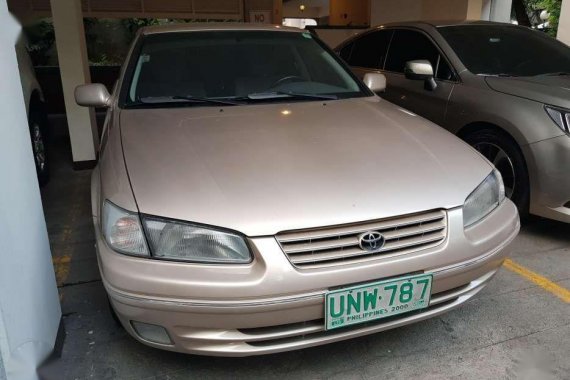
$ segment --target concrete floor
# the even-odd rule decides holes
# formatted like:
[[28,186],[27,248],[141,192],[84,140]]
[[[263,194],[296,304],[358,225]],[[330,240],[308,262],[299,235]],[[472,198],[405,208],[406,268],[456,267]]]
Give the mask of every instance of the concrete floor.
[[[416,377],[424,379],[570,379],[570,304],[504,267],[487,288],[463,307],[443,316],[402,328],[344,342],[299,351],[252,358],[213,358],[183,355],[149,348],[135,341],[116,325],[109,314],[106,297],[98,272],[90,214],[90,171],[72,171],[66,135],[55,135],[55,145],[51,152],[53,166],[51,182],[42,190],[44,206],[57,276],[59,281],[66,336],[61,359],[55,363],[50,372],[56,379],[140,379],[249,378],[406,379]],[[570,225],[544,220],[533,220],[526,224],[516,242],[512,259],[517,263],[547,278],[565,288],[570,290]]]

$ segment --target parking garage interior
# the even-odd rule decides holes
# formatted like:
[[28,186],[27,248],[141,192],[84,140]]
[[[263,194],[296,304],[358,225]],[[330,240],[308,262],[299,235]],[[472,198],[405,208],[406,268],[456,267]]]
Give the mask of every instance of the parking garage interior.
[[[570,227],[565,223],[534,216],[525,219],[510,255],[491,283],[476,297],[457,310],[415,324],[327,345],[258,357],[225,358],[180,354],[148,347],[134,340],[114,319],[100,275],[95,244],[90,193],[92,169],[97,165],[100,134],[105,121],[104,109],[81,108],[74,101],[75,86],[96,81],[112,87],[119,73],[118,65],[89,65],[84,19],[167,19],[188,22],[257,22],[310,28],[332,48],[348,37],[379,24],[417,20],[484,20],[511,23],[514,19],[513,0],[367,0],[360,1],[322,0],[226,0],[222,1],[180,0],[159,1],[49,0],[0,0],[0,19],[2,26],[0,71],[6,85],[0,110],[8,117],[0,128],[1,176],[4,189],[0,191],[0,247],[2,256],[7,258],[0,268],[0,379],[173,379],[206,378],[256,379],[273,378],[346,379],[414,378],[443,379],[519,378],[524,379],[567,379],[570,375]],[[16,62],[10,50],[18,30],[16,19],[24,23],[47,19],[53,23],[55,49],[51,52],[59,67],[36,67],[36,74],[46,98],[50,134],[46,142],[50,166],[50,181],[39,188],[29,143],[29,131]],[[557,39],[570,44],[570,2],[563,0]]]

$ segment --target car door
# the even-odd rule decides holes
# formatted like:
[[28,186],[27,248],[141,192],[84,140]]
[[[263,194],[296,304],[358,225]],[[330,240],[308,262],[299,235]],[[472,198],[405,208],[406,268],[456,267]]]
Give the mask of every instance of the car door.
[[[408,29],[396,29],[391,40],[383,72],[387,79],[387,85],[385,93],[379,94],[384,98],[440,125],[445,121],[447,104],[454,86],[457,81],[457,76],[448,62],[432,40],[423,31]],[[437,87],[433,90],[426,89],[423,81],[407,79],[404,74],[405,63],[412,60],[428,60],[433,66]]]
[[388,48],[393,32],[392,30],[373,30],[373,31],[362,34],[352,41],[342,47],[339,52],[340,57],[351,66],[351,70],[362,80],[366,73],[381,73],[384,65]]

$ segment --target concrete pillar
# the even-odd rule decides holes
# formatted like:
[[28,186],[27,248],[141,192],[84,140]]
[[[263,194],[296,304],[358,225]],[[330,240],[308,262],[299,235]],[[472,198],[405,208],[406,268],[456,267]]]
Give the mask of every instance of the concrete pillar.
[[510,23],[511,19],[512,4],[512,0],[483,0],[482,5],[482,11],[481,18],[482,20],[499,22]]
[[2,91],[0,95],[0,112],[2,119],[0,127],[0,253],[2,260],[0,267],[0,379],[6,378],[10,380],[33,379],[37,377],[35,369],[53,350],[61,315],[59,300],[34,162],[23,94],[19,74],[15,43],[20,27],[8,12],[6,0],[0,0],[0,77],[2,81]]
[[55,33],[57,50],[63,88],[67,119],[70,135],[74,167],[80,169],[94,166],[96,159],[99,140],[94,111],[90,108],[77,106],[74,99],[74,90],[77,85],[91,82],[87,54],[81,4],[81,0],[51,0],[52,17]]
[[563,0],[562,2],[557,35],[557,38],[564,43],[570,46],[570,0]]
[[466,19],[469,20],[481,20],[482,18],[483,0],[469,0],[467,4],[467,10]]
[[274,0],[273,3],[273,18],[272,20],[273,24],[277,25],[281,25],[283,21],[283,1],[281,0]]

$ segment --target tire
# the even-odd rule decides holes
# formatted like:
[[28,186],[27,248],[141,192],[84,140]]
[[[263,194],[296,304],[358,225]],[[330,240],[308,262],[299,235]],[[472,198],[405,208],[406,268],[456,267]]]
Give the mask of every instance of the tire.
[[517,207],[522,218],[525,219],[528,215],[529,211],[530,191],[530,186],[527,167],[524,157],[517,143],[506,133],[492,129],[481,129],[465,136],[464,140],[478,151],[497,167],[503,177],[506,195],[514,202]]
[[44,186],[49,182],[50,174],[49,162],[47,152],[47,135],[48,131],[47,118],[41,106],[31,104],[28,121],[31,140],[32,150],[38,181],[40,186]]

